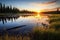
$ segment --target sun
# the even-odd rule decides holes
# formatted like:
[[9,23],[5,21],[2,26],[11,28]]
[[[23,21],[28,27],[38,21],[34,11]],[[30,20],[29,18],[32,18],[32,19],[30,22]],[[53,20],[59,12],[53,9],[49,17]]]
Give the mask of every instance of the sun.
[[37,13],[40,13],[40,11],[37,11]]
[[41,18],[41,14],[39,13],[42,11],[37,11],[36,18]]

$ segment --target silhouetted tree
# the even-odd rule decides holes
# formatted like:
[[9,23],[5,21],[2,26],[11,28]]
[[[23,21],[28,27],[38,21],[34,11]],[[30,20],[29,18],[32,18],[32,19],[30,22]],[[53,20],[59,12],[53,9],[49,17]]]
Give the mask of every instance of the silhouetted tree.
[[10,5],[11,6],[7,6],[4,4],[0,3],[0,15],[2,13],[6,13],[4,14],[9,13],[14,13],[12,14],[16,13],[14,14],[19,13],[23,13],[27,14],[28,13],[34,13],[34,12],[26,10],[19,11],[21,10],[17,9],[19,8],[13,7]]
[[5,4],[3,4],[3,5],[2,9],[3,7],[2,12],[6,13],[5,12]]
[[0,13],[18,13],[19,11],[20,10],[14,7],[12,8],[11,4],[10,6],[5,6],[5,4],[0,3]]
[[2,12],[2,4],[0,2],[0,12]]
[[60,8],[60,7],[58,7],[57,10],[58,13]]

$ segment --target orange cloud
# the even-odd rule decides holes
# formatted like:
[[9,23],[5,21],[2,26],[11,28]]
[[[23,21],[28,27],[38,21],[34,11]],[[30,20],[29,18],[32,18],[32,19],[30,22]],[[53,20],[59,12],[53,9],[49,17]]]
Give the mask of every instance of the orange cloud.
[[49,4],[56,3],[57,0],[54,0],[54,1],[43,3],[45,4]]
[[57,0],[54,0],[54,1],[42,3],[30,3],[31,5],[40,6],[45,6],[53,4],[55,4]]

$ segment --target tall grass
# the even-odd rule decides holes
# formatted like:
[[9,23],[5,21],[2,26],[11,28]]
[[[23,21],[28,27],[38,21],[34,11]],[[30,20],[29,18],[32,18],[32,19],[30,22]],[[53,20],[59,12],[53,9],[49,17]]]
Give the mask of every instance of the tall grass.
[[56,14],[57,15],[54,14],[50,16],[49,15],[50,21],[50,26],[49,24],[48,28],[42,27],[38,27],[34,28],[32,40],[60,40],[60,15]]
[[[60,40],[60,32],[55,30],[54,28],[48,29],[39,27],[42,29],[35,28],[35,31],[34,29],[32,40]],[[44,29],[44,30],[43,31],[43,29]]]
[[19,35],[20,36],[11,36],[13,35],[10,36],[7,34],[3,36],[0,36],[0,40],[30,40],[30,37],[29,36],[25,36],[23,37]]

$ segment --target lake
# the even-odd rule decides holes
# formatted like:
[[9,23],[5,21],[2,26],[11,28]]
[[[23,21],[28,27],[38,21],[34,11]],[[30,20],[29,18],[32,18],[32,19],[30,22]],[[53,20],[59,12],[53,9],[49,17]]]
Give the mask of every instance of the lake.
[[[39,16],[35,15],[37,16],[21,16],[21,15],[17,17],[2,17],[1,15],[0,20],[0,32],[2,36],[6,30],[10,36],[10,34],[16,34],[14,35],[22,33],[23,34],[28,33],[32,31],[34,27],[47,27],[49,24],[49,20],[48,16],[44,15]],[[23,25],[24,25],[24,26],[23,27]],[[17,29],[17,27],[18,27],[18,28]]]

